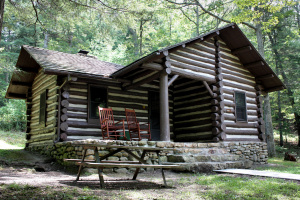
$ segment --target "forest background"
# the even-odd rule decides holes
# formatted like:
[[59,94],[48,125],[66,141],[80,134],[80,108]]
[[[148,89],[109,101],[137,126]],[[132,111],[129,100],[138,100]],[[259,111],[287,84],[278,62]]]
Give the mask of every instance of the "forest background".
[[26,105],[24,100],[11,100],[5,99],[5,94],[22,45],[29,45],[69,53],[76,53],[81,49],[88,51],[100,60],[126,65],[143,56],[162,48],[202,34],[232,22],[238,23],[242,30],[288,88],[282,91],[270,93],[270,101],[274,131],[280,133],[280,146],[288,136],[298,137],[298,146],[300,146],[300,69],[299,65],[300,59],[300,8],[299,1],[295,0],[278,1],[274,0],[210,0],[206,1],[190,0],[0,0],[0,27],[1,31],[0,54],[0,130],[25,130],[26,122]]

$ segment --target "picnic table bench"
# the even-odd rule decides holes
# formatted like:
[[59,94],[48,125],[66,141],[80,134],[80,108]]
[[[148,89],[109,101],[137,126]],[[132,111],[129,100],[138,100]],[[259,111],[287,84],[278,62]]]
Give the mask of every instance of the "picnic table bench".
[[[77,181],[79,180],[83,167],[92,168],[97,168],[100,182],[100,187],[102,188],[104,187],[103,168],[136,168],[135,172],[132,179],[135,181],[141,168],[156,168],[161,169],[163,181],[165,186],[167,186],[164,171],[164,169],[173,169],[179,167],[179,165],[170,164],[170,165],[161,163],[160,152],[168,150],[170,151],[174,149],[166,148],[149,147],[141,146],[128,146],[118,145],[96,144],[75,144],[78,146],[82,146],[84,151],[81,159],[63,159],[67,162],[72,162],[79,166],[78,172],[76,180]],[[138,161],[118,161],[104,160],[111,156],[123,150],[136,159]],[[149,152],[156,152],[158,159],[158,164],[151,164],[147,163],[144,159],[145,155]],[[86,153],[88,149],[94,150],[94,154],[95,160],[85,160]],[[107,149],[112,149],[112,151],[103,156],[99,156],[98,147],[104,147]],[[135,150],[142,150],[141,156],[136,155],[132,151]]]

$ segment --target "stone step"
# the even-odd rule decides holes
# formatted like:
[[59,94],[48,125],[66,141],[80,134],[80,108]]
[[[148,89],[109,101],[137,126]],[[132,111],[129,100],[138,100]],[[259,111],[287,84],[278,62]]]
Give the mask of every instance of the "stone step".
[[182,166],[176,169],[172,169],[175,171],[184,172],[200,172],[205,173],[212,172],[215,170],[225,169],[236,168],[250,168],[252,165],[252,163],[248,163],[243,161],[227,161],[223,162],[204,162],[186,163],[173,163],[178,165]]
[[168,155],[167,159],[169,163],[170,162],[176,162],[174,163],[181,162],[189,163],[200,162],[214,162],[233,161],[237,161],[240,159],[239,155],[229,154],[224,154],[204,155],[198,155],[179,154],[176,154],[172,155]]
[[229,153],[230,150],[225,148],[217,148],[213,147],[211,148],[195,148],[183,149],[179,149],[179,148],[174,150],[174,154],[181,154],[185,153],[186,155],[186,153],[197,154],[224,154]]

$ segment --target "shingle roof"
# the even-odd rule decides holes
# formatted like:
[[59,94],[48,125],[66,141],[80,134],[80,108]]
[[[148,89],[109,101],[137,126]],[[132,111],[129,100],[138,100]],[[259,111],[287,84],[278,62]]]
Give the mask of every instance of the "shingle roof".
[[[124,66],[116,64],[99,60],[93,57],[80,54],[72,54],[55,51],[26,45],[21,46],[42,68],[46,69],[50,69],[69,72],[73,72],[85,74],[93,74],[98,76],[100,75],[107,76],[120,69]],[[21,55],[20,55],[17,66],[24,66],[23,59]]]

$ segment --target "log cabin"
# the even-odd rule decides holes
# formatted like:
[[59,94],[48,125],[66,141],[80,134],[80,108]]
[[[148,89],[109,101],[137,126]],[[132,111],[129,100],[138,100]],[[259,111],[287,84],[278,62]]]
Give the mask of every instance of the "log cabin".
[[158,141],[193,142],[252,141],[264,141],[264,122],[262,118],[262,95],[275,91],[285,89],[284,85],[236,24],[230,24],[200,36],[151,53],[126,66],[101,61],[83,51],[76,54],[69,54],[26,45],[22,46],[20,54],[6,94],[6,98],[19,99],[25,99],[27,107],[27,127],[26,132],[27,146],[47,145],[62,141],[97,138],[102,139],[97,110],[97,106],[109,107],[113,109],[115,120],[125,119],[125,108],[135,109],[138,120],[142,122],[150,122],[152,139]]

